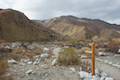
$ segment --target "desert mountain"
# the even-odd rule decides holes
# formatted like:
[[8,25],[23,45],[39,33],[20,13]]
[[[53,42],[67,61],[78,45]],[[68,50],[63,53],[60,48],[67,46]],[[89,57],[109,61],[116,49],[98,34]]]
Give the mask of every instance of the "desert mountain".
[[95,38],[102,40],[109,40],[113,38],[120,38],[120,27],[119,25],[111,24],[101,20],[97,19],[96,19],[80,18],[72,16],[60,16],[62,17],[57,17],[52,19],[46,20],[43,21],[43,24],[49,28],[65,36],[68,36],[74,39],[82,40],[93,39],[97,39]]
[[49,29],[45,27],[41,24],[36,24],[38,23],[34,22],[24,15],[24,13],[14,10],[10,9],[0,9],[0,40],[11,41],[49,41],[53,40],[58,39],[59,36],[60,38],[60,35]]

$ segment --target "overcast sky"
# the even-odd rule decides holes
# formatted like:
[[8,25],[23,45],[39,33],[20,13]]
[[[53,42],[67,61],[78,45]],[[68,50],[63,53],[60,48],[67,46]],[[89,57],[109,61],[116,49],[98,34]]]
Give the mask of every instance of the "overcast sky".
[[72,15],[80,17],[84,18],[82,17],[97,19],[101,19],[109,22],[114,23],[120,24],[120,0],[0,0],[0,8],[12,8],[23,12],[31,19],[45,19],[54,17],[64,15]]

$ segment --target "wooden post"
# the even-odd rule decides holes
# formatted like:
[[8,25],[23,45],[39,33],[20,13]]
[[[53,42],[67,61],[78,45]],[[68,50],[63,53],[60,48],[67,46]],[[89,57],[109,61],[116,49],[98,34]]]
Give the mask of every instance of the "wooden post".
[[92,46],[92,76],[96,75],[95,74],[95,43],[93,43]]
[[86,49],[86,72],[88,72],[88,60],[89,54],[88,53],[88,49]]
[[[90,73],[89,72],[89,61],[88,63],[89,56],[88,49],[86,49],[86,72]],[[90,74],[85,75],[88,77],[89,75]],[[87,80],[89,80],[88,78]]]

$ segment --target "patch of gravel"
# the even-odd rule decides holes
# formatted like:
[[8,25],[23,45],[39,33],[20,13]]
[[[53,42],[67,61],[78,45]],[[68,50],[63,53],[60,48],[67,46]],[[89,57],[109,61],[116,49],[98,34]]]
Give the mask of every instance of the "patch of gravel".
[[10,65],[10,69],[13,75],[15,80],[80,80],[80,76],[79,76],[78,72],[75,72],[66,67],[64,67],[56,66],[56,67],[45,65],[46,64],[42,65],[24,65],[14,64],[15,65]]

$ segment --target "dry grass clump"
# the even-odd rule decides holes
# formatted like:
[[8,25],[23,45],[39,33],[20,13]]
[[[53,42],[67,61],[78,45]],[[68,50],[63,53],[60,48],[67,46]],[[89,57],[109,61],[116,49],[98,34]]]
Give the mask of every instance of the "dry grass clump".
[[8,68],[8,64],[7,60],[3,59],[0,59],[0,75],[4,74],[7,70]]
[[8,71],[8,67],[9,69],[7,59],[0,59],[0,80],[13,80],[12,76],[7,74],[9,74]]
[[36,55],[41,55],[42,52],[43,54],[43,49],[39,48],[38,48],[34,50],[33,49],[33,53]]
[[31,59],[31,60],[35,57],[33,56],[40,55],[42,53],[42,49],[37,49],[30,51],[32,50],[28,50],[23,48],[15,48],[17,49],[13,49],[13,51],[9,54],[9,58],[11,58],[17,61],[19,61],[23,58]]
[[59,66],[60,65],[66,65],[64,66],[71,65],[80,65],[81,61],[80,62],[80,58],[76,52],[74,48],[66,48],[59,54],[58,59]]

